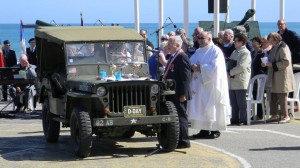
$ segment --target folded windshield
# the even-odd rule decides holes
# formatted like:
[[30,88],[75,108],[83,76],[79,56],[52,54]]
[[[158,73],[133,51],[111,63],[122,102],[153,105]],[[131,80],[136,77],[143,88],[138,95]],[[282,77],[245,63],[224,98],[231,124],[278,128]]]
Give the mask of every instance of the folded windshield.
[[118,63],[126,63],[141,62],[145,62],[144,47],[143,42],[119,42],[116,41],[112,42],[87,43],[66,44],[66,52],[68,59],[68,64],[76,65],[83,64],[104,64],[109,63],[109,64],[113,63],[117,64]]

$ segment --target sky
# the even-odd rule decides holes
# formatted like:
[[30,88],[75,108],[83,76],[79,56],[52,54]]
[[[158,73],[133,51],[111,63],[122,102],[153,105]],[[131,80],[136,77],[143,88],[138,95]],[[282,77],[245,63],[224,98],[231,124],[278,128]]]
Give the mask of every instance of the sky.
[[[24,24],[34,23],[38,19],[49,23],[53,20],[57,23],[76,23],[80,24],[80,13],[82,12],[84,23],[94,23],[99,19],[104,23],[134,23],[134,0],[53,0],[49,1],[43,0],[28,0],[24,1],[16,0],[10,0],[1,6],[1,11],[0,24],[15,23],[19,23],[21,18]],[[276,22],[279,18],[280,15],[279,10],[280,0],[256,0],[256,20],[260,22]],[[189,0],[189,23],[195,23],[201,20],[204,21],[213,21],[213,14],[208,14],[208,0]],[[158,4],[159,0],[140,0],[140,23],[158,23]],[[170,17],[175,23],[183,23],[183,4],[184,0],[164,0],[164,18]],[[243,17],[246,11],[251,8],[251,0],[229,0],[229,7],[230,11],[229,16],[229,21],[240,21]],[[299,0],[285,0],[285,18],[287,22],[299,22],[299,16],[300,12],[299,8],[300,2]],[[225,15],[221,13],[220,18],[221,22],[225,20]]]

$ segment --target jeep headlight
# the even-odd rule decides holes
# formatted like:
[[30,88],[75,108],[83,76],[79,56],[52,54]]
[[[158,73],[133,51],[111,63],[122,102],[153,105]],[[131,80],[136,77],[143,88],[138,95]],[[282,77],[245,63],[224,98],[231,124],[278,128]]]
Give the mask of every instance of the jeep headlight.
[[107,91],[106,92],[106,88],[101,86],[101,88],[100,86],[97,90],[97,94],[100,98],[101,97],[105,96]]
[[156,94],[159,92],[159,86],[156,84],[155,84],[151,86],[151,93]]

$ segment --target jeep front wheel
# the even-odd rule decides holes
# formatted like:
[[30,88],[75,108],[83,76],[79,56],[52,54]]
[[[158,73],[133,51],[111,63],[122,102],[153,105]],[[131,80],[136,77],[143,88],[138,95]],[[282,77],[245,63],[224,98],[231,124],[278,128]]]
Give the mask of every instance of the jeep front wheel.
[[50,99],[46,98],[43,103],[42,106],[42,119],[43,129],[44,135],[47,141],[47,142],[54,143],[58,141],[59,134],[60,132],[60,122],[53,120],[53,116],[54,116],[50,111],[49,104],[49,100]]
[[78,157],[83,157],[81,158],[87,157],[90,155],[92,144],[92,130],[91,121],[89,113],[78,109],[74,109],[71,115],[70,123],[72,142],[73,140],[73,145],[75,153]]
[[165,104],[161,104],[161,114],[164,115],[175,115],[176,117],[176,118],[175,122],[168,123],[162,124],[161,125],[160,131],[158,133],[158,140],[160,145],[164,150],[168,151],[172,151],[176,149],[179,137],[179,124],[178,113],[176,108],[173,102],[169,101],[166,101]]
[[124,138],[132,138],[134,136],[135,132],[136,131],[131,129],[127,131],[121,136]]

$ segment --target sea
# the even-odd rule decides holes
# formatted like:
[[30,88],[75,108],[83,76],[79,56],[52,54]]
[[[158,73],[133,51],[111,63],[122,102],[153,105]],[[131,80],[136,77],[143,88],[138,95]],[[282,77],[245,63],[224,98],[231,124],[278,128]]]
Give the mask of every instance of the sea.
[[[21,46],[20,39],[20,24],[0,24],[0,44],[3,44],[4,39],[5,40],[9,40],[11,43],[11,49],[16,51],[17,57],[20,53]],[[155,32],[158,30],[158,24],[156,23],[141,23],[140,25],[140,29],[146,29],[148,32],[148,39],[153,43],[156,48],[157,46],[157,36]],[[263,36],[267,35],[271,32],[273,32],[278,30],[276,22],[259,22],[260,33],[262,37]],[[27,42],[29,39],[34,37],[34,28],[24,28],[24,35],[27,48],[29,45]],[[300,22],[288,22],[287,25],[288,29],[292,30],[300,34]],[[189,31],[189,36],[190,38],[193,32],[193,29],[200,25],[197,23],[190,23],[188,33]],[[172,26],[174,25],[168,25],[163,28],[164,34],[166,34],[170,31],[174,31],[177,29]],[[133,28],[135,27],[134,23],[122,23],[118,25],[121,26],[128,28]],[[177,28],[183,28],[183,23],[176,23]],[[75,26],[79,26],[79,24],[62,24],[60,25],[66,26],[70,25]],[[85,24],[85,26],[93,26],[93,24]]]

